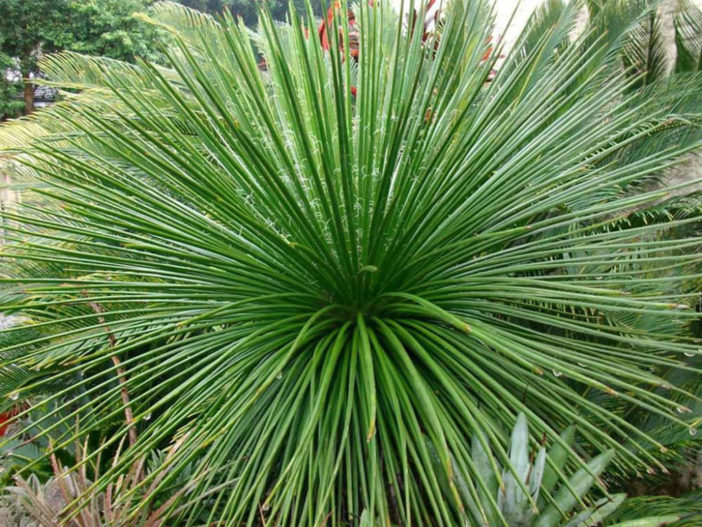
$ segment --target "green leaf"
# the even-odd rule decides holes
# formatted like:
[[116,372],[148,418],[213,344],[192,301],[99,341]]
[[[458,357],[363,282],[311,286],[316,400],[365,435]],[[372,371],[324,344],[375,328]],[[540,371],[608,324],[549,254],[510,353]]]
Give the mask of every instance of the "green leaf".
[[577,471],[568,481],[568,486],[564,486],[560,488],[554,497],[554,504],[547,507],[541,514],[538,519],[534,524],[535,527],[552,527],[558,525],[562,515],[560,511],[567,514],[575,507],[577,503],[590,489],[595,482],[596,478],[601,474],[613,458],[615,452],[611,450],[601,454],[593,459],[583,468]]

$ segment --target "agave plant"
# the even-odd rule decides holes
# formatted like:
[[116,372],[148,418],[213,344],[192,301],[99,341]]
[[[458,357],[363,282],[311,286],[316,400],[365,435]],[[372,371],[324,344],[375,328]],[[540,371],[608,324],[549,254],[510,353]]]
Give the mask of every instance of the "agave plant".
[[[485,489],[478,493],[480,501],[474,501],[469,492],[465,479],[456,466],[457,486],[468,504],[464,524],[468,524],[469,519],[480,525],[496,525],[500,523],[498,512],[510,527],[553,527],[557,525],[566,525],[574,527],[597,524],[614,511],[625,499],[625,493],[603,498],[589,507],[579,512],[575,518],[569,517],[577,505],[595,483],[597,478],[611,461],[614,451],[610,450],[600,454],[568,479],[563,481],[560,488],[554,492],[560,474],[566,473],[567,449],[573,444],[574,428],[570,427],[560,436],[561,442],[555,444],[548,453],[543,445],[533,458],[530,454],[530,439],[526,415],[520,412],[512,433],[509,448],[509,465],[501,472],[502,486],[499,486],[487,453],[480,441],[474,440],[471,451],[472,458],[487,484]],[[435,469],[441,474],[442,466],[437,455]],[[497,512],[491,507],[490,503],[497,503]],[[448,479],[445,475],[442,482],[447,487]]]
[[[591,488],[596,485],[599,476],[606,470],[614,455],[612,450],[601,453],[559,484],[562,475],[567,473],[568,447],[572,446],[575,436],[575,427],[568,427],[548,452],[542,444],[535,453],[531,452],[527,418],[520,412],[512,432],[509,447],[509,465],[501,471],[502,486],[498,485],[488,455],[480,441],[474,440],[471,449],[472,458],[487,484],[485,489],[478,493],[479,501],[474,501],[468,490],[468,486],[458,467],[454,467],[459,492],[463,494],[467,508],[463,515],[464,525],[499,525],[503,520],[511,527],[582,527],[600,525],[624,503],[627,494],[621,493],[602,497],[588,506],[576,509]],[[641,518],[640,511],[633,509],[626,518],[636,517],[638,527],[656,527],[683,518],[686,514],[657,514]],[[442,485],[447,489],[449,482],[438,455],[435,455],[435,468],[438,474],[443,474]],[[490,506],[497,503],[497,512]]]
[[[311,13],[279,27],[263,12],[258,35],[226,16],[219,21],[172,4],[156,4],[150,19],[173,30],[176,47],[167,51],[169,66],[130,65],[67,53],[45,59],[42,67],[57,85],[82,91],[29,120],[4,128],[2,140],[26,170],[44,204],[9,216],[14,241],[2,250],[14,267],[6,274],[1,310],[26,315],[42,336],[4,348],[20,367],[47,374],[16,389],[18,397],[50,381],[64,384],[53,396],[66,422],[88,412],[97,417],[64,442],[109,428],[109,438],[86,457],[92,459],[124,442],[124,451],[85,491],[103,492],[158,448],[170,453],[119,498],[138,514],[188,469],[195,483],[161,512],[167,525],[454,525],[493,485],[507,486],[500,468],[510,466],[508,431],[522,412],[532,435],[560,445],[571,467],[593,472],[559,435],[569,424],[577,424],[588,452],[620,451],[621,464],[646,469],[659,463],[648,447],[663,446],[610,407],[588,397],[595,391],[689,428],[684,406],[653,389],[667,384],[660,370],[686,367],[687,355],[699,355],[699,342],[682,334],[662,334],[627,323],[627,316],[683,324],[697,319],[692,293],[667,286],[699,274],[698,236],[665,239],[664,233],[696,221],[687,217],[627,228],[607,228],[635,210],[661,199],[666,191],[632,192],[699,146],[700,108],[678,112],[676,102],[699,92],[699,77],[677,84],[655,100],[630,93],[634,80],[612,64],[618,59],[609,42],[567,36],[578,9],[567,7],[538,39],[532,24],[493,82],[487,83],[500,49],[487,56],[492,19],[487,1],[454,0],[436,33],[412,32],[386,4],[356,6],[358,57],[351,57],[346,4],[327,21],[326,47],[314,35]],[[500,504],[491,499],[485,511],[500,525],[509,525]],[[650,140],[673,133],[683,139],[661,148]],[[481,468],[469,444],[483,445]]]

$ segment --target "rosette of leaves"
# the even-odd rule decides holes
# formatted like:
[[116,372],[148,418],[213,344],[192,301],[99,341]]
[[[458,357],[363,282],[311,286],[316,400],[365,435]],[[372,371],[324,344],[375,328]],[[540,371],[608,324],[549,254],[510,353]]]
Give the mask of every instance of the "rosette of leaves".
[[[228,16],[218,20],[169,4],[156,4],[151,19],[172,31],[177,45],[166,52],[169,66],[131,65],[67,54],[48,58],[41,66],[55,82],[80,91],[23,124],[5,128],[0,135],[31,173],[47,206],[9,214],[15,241],[2,250],[22,270],[6,278],[3,311],[25,313],[45,332],[18,360],[23,368],[52,373],[37,383],[64,381],[55,396],[69,419],[89,411],[100,417],[73,434],[81,437],[121,419],[91,457],[126,441],[120,456],[91,486],[99,492],[128,474],[133,464],[157,448],[171,453],[123,497],[137,515],[189,467],[195,484],[167,506],[162,518],[170,525],[354,525],[377,518],[381,525],[456,525],[463,510],[489,488],[489,476],[477,466],[469,441],[481,444],[497,485],[506,485],[500,468],[510,465],[506,434],[521,411],[533,436],[559,442],[561,431],[575,422],[590,452],[620,451],[623,465],[646,468],[660,463],[647,447],[659,443],[614,410],[584,395],[595,391],[684,426],[677,402],[653,389],[666,383],[658,369],[685,367],[686,354],[700,354],[697,340],[627,325],[624,315],[684,323],[697,319],[690,293],[666,286],[699,273],[698,237],[665,238],[664,233],[693,222],[689,217],[618,230],[604,227],[665,195],[665,190],[631,193],[637,183],[659,174],[700,144],[698,135],[687,132],[678,143],[655,149],[649,139],[672,131],[697,130],[699,110],[676,114],[674,101],[700,88],[692,81],[671,87],[667,98],[645,99],[631,95],[632,79],[613,65],[609,45],[587,37],[571,42],[567,17],[509,55],[494,81],[488,83],[499,49],[484,61],[492,28],[487,1],[455,0],[433,36],[412,31],[386,3],[357,6],[358,58],[349,55],[346,5],[332,17],[326,51],[314,35],[312,17],[292,16],[289,25],[277,25],[263,12],[258,36]],[[498,502],[487,506],[499,523],[507,524]],[[566,446],[571,465],[589,468]]]

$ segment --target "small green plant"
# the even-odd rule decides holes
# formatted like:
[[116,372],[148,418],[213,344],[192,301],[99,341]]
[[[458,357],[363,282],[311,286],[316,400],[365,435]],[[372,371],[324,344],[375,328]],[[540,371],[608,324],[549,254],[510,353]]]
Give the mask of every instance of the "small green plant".
[[[474,499],[465,480],[458,467],[454,467],[458,489],[468,506],[462,513],[464,525],[474,525],[520,527],[583,527],[600,525],[624,503],[627,494],[621,493],[601,498],[586,506],[583,501],[593,487],[604,488],[598,478],[608,467],[614,455],[613,450],[599,454],[567,478],[569,460],[568,449],[572,447],[575,435],[575,427],[569,427],[549,450],[540,445],[534,453],[526,416],[520,412],[511,435],[509,447],[509,462],[502,470],[495,471],[489,456],[481,442],[474,438],[471,449],[472,458],[477,470],[482,472],[484,487],[477,490],[478,499]],[[653,527],[683,518],[685,514],[643,517],[632,510],[640,527]],[[435,453],[434,460],[437,473],[443,472],[440,458]],[[444,471],[442,483],[448,493],[449,481]]]
[[[472,453],[473,461],[484,471],[486,480],[490,484],[480,493],[481,501],[472,503],[469,508],[474,520],[483,525],[496,525],[503,524],[516,527],[554,527],[558,525],[583,526],[597,523],[618,507],[625,498],[623,494],[603,498],[584,510],[580,511],[572,518],[574,511],[608,465],[615,453],[611,450],[600,454],[558,485],[560,475],[567,473],[566,464],[568,460],[567,449],[571,447],[574,439],[574,427],[568,428],[548,452],[542,445],[532,460],[530,453],[530,439],[526,417],[520,413],[512,432],[509,450],[509,463],[502,471],[500,480],[490,476],[492,468],[489,463],[489,457],[479,441],[473,440]],[[496,501],[502,518],[491,512],[490,501]]]

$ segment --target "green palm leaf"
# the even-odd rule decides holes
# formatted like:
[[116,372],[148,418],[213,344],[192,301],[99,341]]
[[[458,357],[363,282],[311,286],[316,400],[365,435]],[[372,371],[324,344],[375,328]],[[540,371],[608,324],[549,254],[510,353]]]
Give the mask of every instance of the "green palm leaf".
[[702,70],[702,10],[698,7],[688,0],[681,0],[678,11],[675,16],[675,33],[677,52],[677,58],[675,66],[676,72],[683,72],[698,71]]

